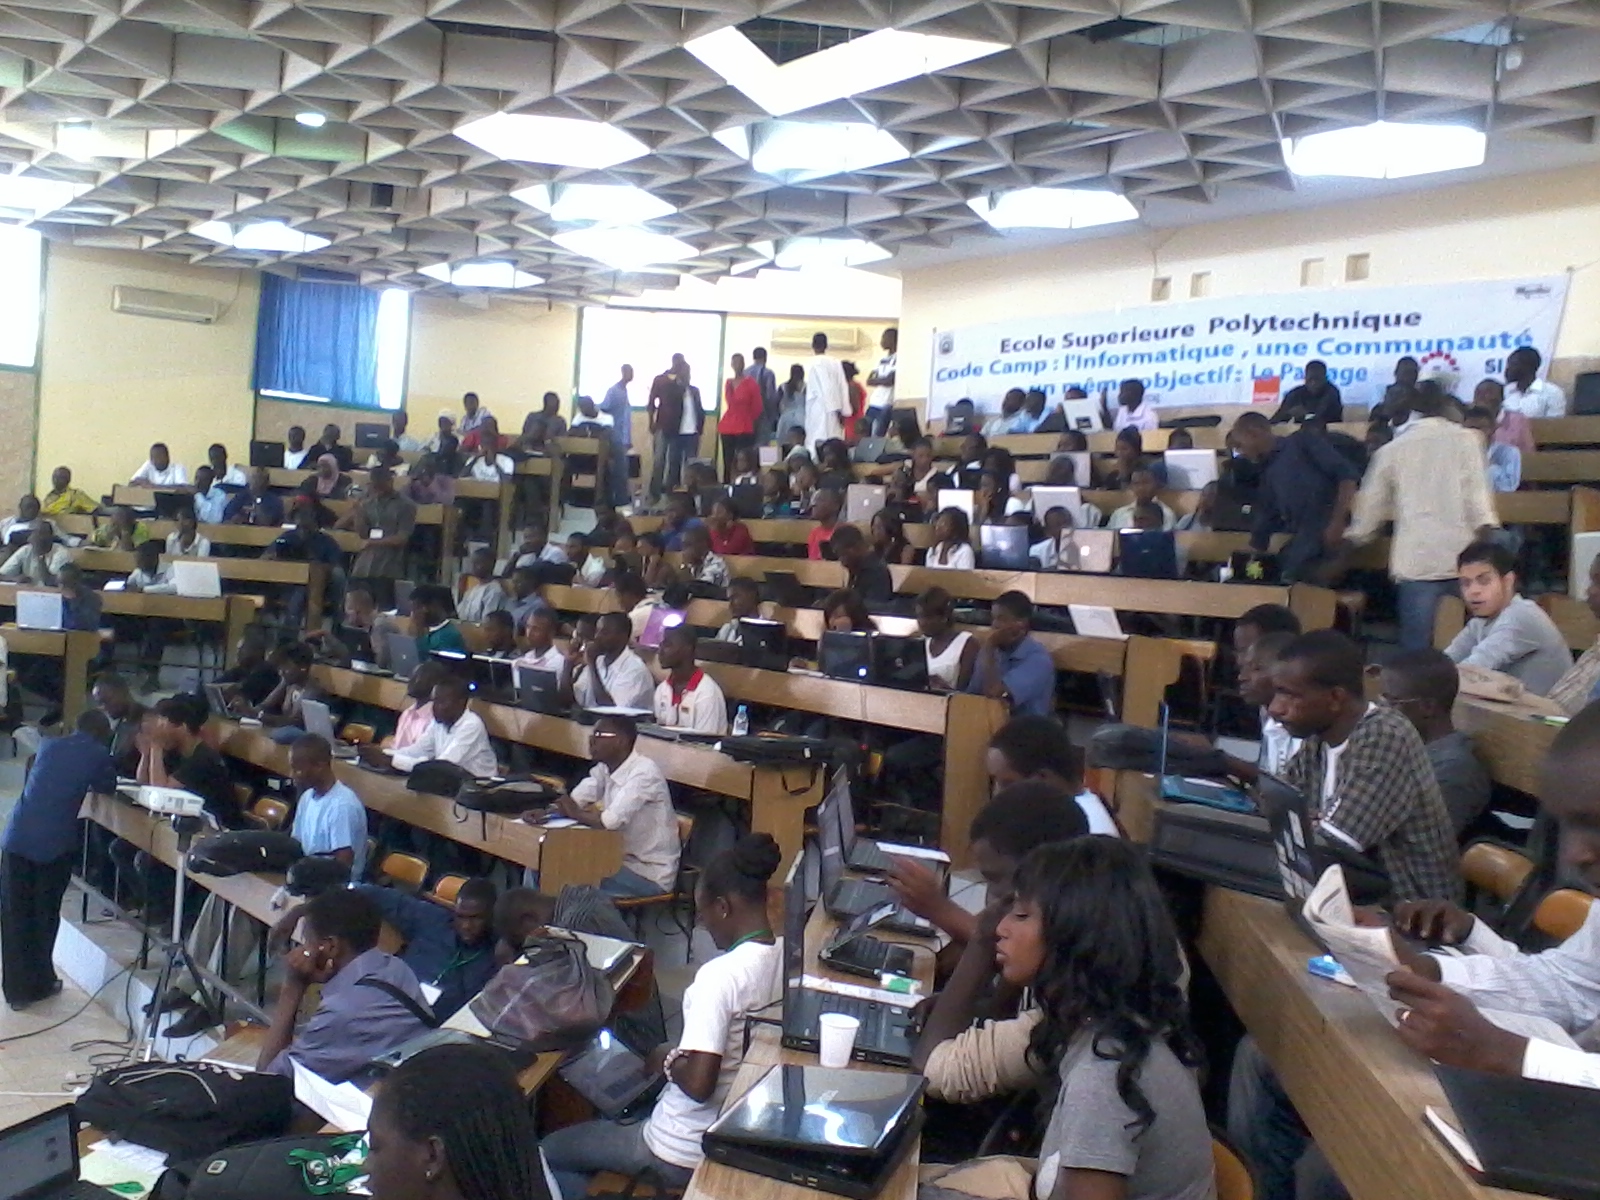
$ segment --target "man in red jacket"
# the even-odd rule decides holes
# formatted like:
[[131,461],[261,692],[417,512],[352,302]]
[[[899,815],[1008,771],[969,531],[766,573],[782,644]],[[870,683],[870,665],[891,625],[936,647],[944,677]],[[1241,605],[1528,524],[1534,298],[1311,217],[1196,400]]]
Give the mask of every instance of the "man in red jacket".
[[755,446],[757,423],[762,416],[763,404],[760,386],[756,379],[745,376],[745,361],[743,355],[736,353],[731,356],[731,377],[724,382],[724,411],[718,426],[722,447],[723,482],[731,482],[735,456],[740,449]]

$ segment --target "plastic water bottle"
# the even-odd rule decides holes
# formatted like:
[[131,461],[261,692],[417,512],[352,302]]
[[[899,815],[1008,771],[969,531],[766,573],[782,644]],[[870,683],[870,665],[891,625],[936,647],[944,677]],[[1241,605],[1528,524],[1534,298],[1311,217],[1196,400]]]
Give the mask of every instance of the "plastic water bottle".
[[747,735],[749,730],[749,717],[747,704],[739,704],[732,722],[732,735],[736,737],[742,737]]

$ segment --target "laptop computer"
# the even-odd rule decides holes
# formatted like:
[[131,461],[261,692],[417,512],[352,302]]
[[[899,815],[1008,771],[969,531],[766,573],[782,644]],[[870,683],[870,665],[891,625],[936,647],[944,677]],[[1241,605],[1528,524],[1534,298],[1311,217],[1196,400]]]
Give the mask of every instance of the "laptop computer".
[[18,589],[16,593],[16,622],[19,628],[54,631],[63,629],[63,597],[59,591],[43,591]]
[[973,489],[963,488],[940,489],[936,492],[935,503],[935,511],[940,512],[948,508],[955,508],[963,512],[970,522],[973,516],[975,500],[975,493]]
[[819,952],[819,960],[833,969],[877,981],[884,973],[910,977],[914,966],[914,952],[910,946],[887,942],[868,935],[870,930],[893,913],[895,905],[887,903],[864,911],[839,927],[835,934]]
[[1073,479],[1075,486],[1082,488],[1093,487],[1092,456],[1089,451],[1056,451],[1051,454],[1050,462],[1060,459],[1070,460],[1073,464]]
[[301,705],[301,715],[306,733],[320,736],[328,742],[336,758],[351,759],[356,758],[356,748],[338,740],[330,707],[324,702],[302,698]]
[[0,1200],[116,1200],[117,1193],[79,1179],[80,1165],[77,1140],[79,1123],[74,1104],[64,1104],[0,1131],[0,1165],[3,1169],[3,1180],[0,1184]]
[[841,919],[849,919],[886,903],[895,905],[895,911],[881,922],[886,930],[920,936],[932,936],[935,930],[930,923],[900,907],[893,891],[888,885],[880,882],[845,877],[844,824],[848,822],[852,836],[854,832],[853,810],[844,815],[840,806],[849,799],[848,785],[836,781],[830,792],[817,806],[818,849],[820,853],[821,898],[829,915]]
[[[1433,1068],[1477,1163],[1466,1163],[1473,1177],[1483,1185],[1571,1200],[1600,1200],[1600,1142],[1591,1134],[1600,1111],[1600,1092],[1588,1087],[1476,1071],[1437,1064]],[[1462,1149],[1430,1120],[1430,1124],[1458,1155]]]
[[785,970],[782,1043],[785,1047],[815,1052],[820,1046],[820,1016],[827,1011],[853,1015],[861,1022],[851,1056],[856,1060],[908,1067],[914,1042],[909,1008],[803,987],[805,929],[810,910],[805,887],[807,852],[803,851],[794,860],[784,888],[784,950]]
[[1120,530],[1119,553],[1121,574],[1128,577],[1152,579],[1178,579],[1178,572],[1175,537],[1172,532],[1156,530],[1125,530]]
[[265,440],[252,440],[249,445],[248,463],[252,467],[261,467],[271,469],[283,468],[286,447],[285,443]]
[[940,850],[889,842],[881,842],[858,835],[856,815],[848,775],[842,770],[837,772],[830,788],[830,809],[837,823],[842,863],[847,869],[878,877],[889,871],[892,856],[911,856],[947,871],[950,860],[948,855]]
[[884,507],[887,497],[887,486],[855,483],[846,487],[846,507],[845,520],[851,523],[867,524]]
[[867,437],[859,440],[851,452],[851,459],[852,463],[873,464],[882,456],[887,439],[883,437]]
[[375,450],[391,437],[391,429],[389,423],[375,422],[357,422],[354,429],[354,445],[356,449]]
[[1035,518],[1042,522],[1044,515],[1054,508],[1061,508],[1067,512],[1075,525],[1082,505],[1082,496],[1080,487],[1049,486],[1037,485],[1030,489],[1030,502]]
[[1166,450],[1163,455],[1167,471],[1169,488],[1179,490],[1200,490],[1218,478],[1218,456],[1215,450],[1190,449]]
[[637,640],[639,646],[651,649],[658,649],[667,630],[683,623],[687,614],[681,610],[668,608],[664,605],[658,605],[649,612],[644,626]]
[[870,643],[873,635],[861,632],[826,630],[819,642],[819,667],[823,675],[830,678],[862,683],[868,682],[871,675],[872,659]]
[[545,715],[559,715],[561,711],[559,677],[557,672],[512,664],[517,705],[527,711]]
[[776,1065],[706,1131],[702,1139],[707,1158],[751,1173],[858,1200],[877,1196],[914,1144],[921,1125],[921,1100],[926,1084],[922,1076],[888,1072],[869,1072],[794,1065]]
[[913,691],[927,691],[929,682],[926,639],[920,636],[889,634],[873,634],[869,643],[871,659],[870,679],[875,685]]
[[729,500],[735,514],[741,520],[750,520],[761,519],[763,504],[763,494],[760,484],[734,484],[729,490]]
[[1161,736],[1158,752],[1158,777],[1160,781],[1160,794],[1163,799],[1203,804],[1233,812],[1254,813],[1257,809],[1246,793],[1219,780],[1181,776],[1168,773],[1167,765],[1170,742],[1170,708],[1164,701],[1160,706]]
[[1079,636],[1094,637],[1125,641],[1128,636],[1122,628],[1115,610],[1108,606],[1076,604],[1068,604],[1067,609],[1073,625],[1073,632]]
[[696,656],[698,661],[735,665],[740,664],[743,659],[743,644],[736,640],[720,640],[714,637],[699,636],[696,643]]
[[183,597],[200,598],[218,598],[222,595],[218,563],[190,561],[179,559],[171,563],[176,594]]
[[193,495],[187,492],[161,491],[154,492],[153,506],[157,519],[177,521],[182,513],[194,510]]
[[417,667],[419,660],[417,641],[414,636],[403,632],[392,632],[387,635],[390,668],[397,679],[408,680]]
[[1031,529],[1027,526],[1009,526],[985,524],[979,527],[979,545],[978,565],[980,569],[1022,571],[1031,570],[1029,552]]
[[207,698],[210,711],[219,716],[229,716],[229,708],[226,696],[221,685],[214,683],[203,684],[203,692]]
[[763,618],[746,617],[739,620],[741,654],[739,660],[742,665],[759,669],[783,671],[788,668],[787,629],[784,623]]
[[643,1100],[651,1098],[664,1086],[665,1079],[661,1072],[649,1070],[644,1059],[609,1029],[601,1029],[590,1040],[568,1055],[557,1070],[560,1078],[591,1103],[604,1119],[615,1120],[625,1115]]
[[1118,533],[1110,530],[1073,529],[1065,532],[1058,542],[1058,569],[1063,571],[1100,574],[1110,574]]

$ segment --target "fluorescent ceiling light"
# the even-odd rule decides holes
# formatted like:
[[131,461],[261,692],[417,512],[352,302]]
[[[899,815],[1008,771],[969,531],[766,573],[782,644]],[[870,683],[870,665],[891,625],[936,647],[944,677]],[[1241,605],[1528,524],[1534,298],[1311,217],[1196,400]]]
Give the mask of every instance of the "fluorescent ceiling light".
[[1381,122],[1282,140],[1281,146],[1287,165],[1294,174],[1304,176],[1337,176],[1374,179],[1393,179],[1482,165],[1486,157],[1486,134],[1462,125]]
[[854,238],[798,237],[785,240],[777,249],[774,265],[782,269],[799,269],[856,267],[891,258],[891,252],[868,241]]
[[779,177],[790,183],[854,171],[906,158],[908,150],[889,133],[870,124],[843,122],[803,122],[782,120],[764,122],[756,127],[751,163],[758,172]]
[[308,128],[321,128],[326,124],[328,119],[325,114],[311,110],[297,112],[294,119],[297,123]]
[[540,184],[513,192],[513,197],[548,214],[559,223],[585,221],[616,225],[631,225],[674,214],[676,208],[635,185],[559,184],[553,186]]
[[557,233],[552,240],[573,253],[596,260],[619,270],[628,271],[639,270],[652,265],[677,262],[697,257],[699,252],[694,246],[674,237],[637,227],[617,227],[589,226]]
[[491,288],[512,289],[533,286],[543,283],[544,278],[517,269],[512,263],[504,261],[453,264],[443,263],[421,268],[419,273],[442,282],[465,288]]
[[731,26],[686,42],[685,49],[771,115],[779,116],[873,90],[964,63],[1007,49],[1006,44],[882,29],[778,66],[741,31]]
[[0,212],[19,213],[26,219],[34,219],[64,206],[89,189],[69,182],[34,177],[0,175]]
[[571,118],[500,113],[466,123],[455,130],[459,136],[498,158],[591,169],[603,169],[646,155],[650,149],[642,141],[618,127],[599,122]]
[[1034,187],[976,197],[968,201],[969,207],[994,228],[1002,230],[1021,228],[1077,229],[1137,219],[1139,213],[1123,195],[1103,190]]
[[321,249],[331,244],[329,239],[297,230],[280,221],[267,221],[248,224],[235,229],[225,221],[202,222],[190,231],[199,236],[237,249],[295,254]]

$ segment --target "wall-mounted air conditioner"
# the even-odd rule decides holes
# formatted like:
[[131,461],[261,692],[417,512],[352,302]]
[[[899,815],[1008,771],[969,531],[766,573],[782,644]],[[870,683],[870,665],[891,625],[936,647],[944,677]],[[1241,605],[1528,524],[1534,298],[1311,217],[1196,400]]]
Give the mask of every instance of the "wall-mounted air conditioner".
[[113,288],[112,308],[114,312],[126,314],[203,324],[214,324],[222,315],[223,305],[220,301],[206,296],[176,293],[116,284]]

